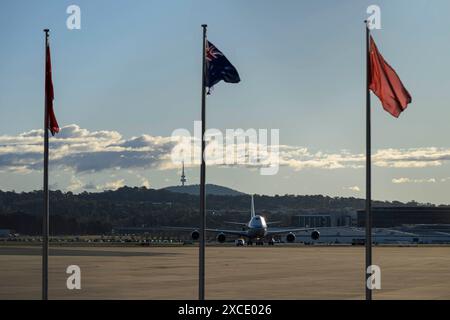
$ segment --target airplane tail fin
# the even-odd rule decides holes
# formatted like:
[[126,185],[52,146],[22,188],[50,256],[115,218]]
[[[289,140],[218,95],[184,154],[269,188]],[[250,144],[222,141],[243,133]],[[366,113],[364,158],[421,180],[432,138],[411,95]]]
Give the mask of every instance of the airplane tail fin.
[[254,197],[255,196],[251,195],[251,217],[252,219],[255,215],[254,199]]

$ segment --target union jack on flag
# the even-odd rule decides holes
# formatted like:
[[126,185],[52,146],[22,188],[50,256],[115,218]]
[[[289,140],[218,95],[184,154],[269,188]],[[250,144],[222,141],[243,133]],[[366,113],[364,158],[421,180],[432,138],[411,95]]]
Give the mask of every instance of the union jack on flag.
[[211,42],[207,41],[206,48],[206,60],[207,66],[206,87],[210,89],[216,84],[221,81],[229,83],[240,83],[240,77],[236,69],[229,61],[221,51],[214,46]]
[[206,52],[206,57],[207,61],[211,61],[218,58],[218,57],[223,56],[222,52],[219,51],[213,44],[208,41],[207,43]]

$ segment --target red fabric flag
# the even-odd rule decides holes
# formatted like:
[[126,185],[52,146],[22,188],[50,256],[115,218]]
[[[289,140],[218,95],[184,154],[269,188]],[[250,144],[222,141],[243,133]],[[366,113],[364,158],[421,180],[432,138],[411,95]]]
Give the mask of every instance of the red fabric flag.
[[54,97],[54,93],[52,79],[52,71],[51,64],[50,47],[47,42],[46,51],[46,77],[45,81],[46,101],[47,115],[48,113],[47,124],[47,129],[51,131],[52,135],[54,135],[59,132],[60,129],[54,113],[53,104]]
[[396,118],[403,112],[412,101],[411,97],[407,90],[402,83],[399,77],[395,71],[384,59],[380,53],[372,37],[370,39],[370,83],[369,87],[379,99],[380,99],[384,109]]

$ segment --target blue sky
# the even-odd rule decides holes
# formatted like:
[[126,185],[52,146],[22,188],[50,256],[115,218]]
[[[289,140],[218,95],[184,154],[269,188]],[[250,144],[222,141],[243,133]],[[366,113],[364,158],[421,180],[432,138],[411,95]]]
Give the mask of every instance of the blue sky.
[[[373,151],[393,150],[404,157],[431,159],[418,164],[409,160],[408,165],[374,166],[374,197],[378,199],[418,200],[426,202],[447,203],[450,189],[449,150],[450,82],[449,78],[450,28],[446,14],[450,9],[449,1],[362,1],[358,0],[318,1],[231,0],[219,2],[197,0],[185,1],[94,1],[3,1],[0,16],[0,35],[2,39],[0,54],[0,136],[11,138],[42,127],[43,89],[43,27],[50,27],[57,118],[62,126],[74,124],[90,133],[100,130],[119,133],[123,141],[142,136],[169,137],[176,128],[193,129],[193,121],[200,119],[201,23],[208,23],[210,40],[221,49],[239,70],[242,80],[239,85],[218,84],[208,101],[208,127],[223,130],[230,128],[280,128],[280,144],[309,149],[312,155],[319,153],[334,155],[346,152],[356,155],[364,154],[364,122],[365,50],[363,22],[368,5],[378,4],[382,11],[382,30],[373,32],[380,51],[396,70],[413,96],[413,104],[398,120],[383,111],[377,99],[373,98]],[[286,166],[275,177],[264,177],[243,167],[212,167],[208,169],[208,182],[226,185],[246,192],[263,193],[322,194],[364,197],[364,168],[296,168]],[[86,186],[139,185],[144,184],[155,188],[178,183],[178,169],[163,170],[153,167],[107,168],[86,173],[53,166],[51,179],[55,187],[80,191]],[[38,170],[12,171],[6,165],[0,169],[0,189],[30,190],[40,188],[41,178]],[[66,27],[66,9],[71,3],[81,7],[81,30],[69,31]],[[187,175],[191,183],[198,182],[198,168],[190,167]]]

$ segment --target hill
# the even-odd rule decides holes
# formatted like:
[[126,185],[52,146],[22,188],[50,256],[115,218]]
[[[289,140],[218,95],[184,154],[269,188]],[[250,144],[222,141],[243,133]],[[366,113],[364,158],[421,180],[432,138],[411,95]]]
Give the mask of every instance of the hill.
[[[114,191],[106,191],[98,193],[92,193],[84,192],[76,195],[71,192],[51,191],[50,196],[50,229],[51,235],[90,235],[109,234],[114,227],[198,226],[199,218],[199,195],[161,190],[149,189],[142,187],[124,187]],[[296,215],[303,213],[347,213],[364,208],[365,199],[334,197],[315,195],[304,196],[296,195],[277,195],[273,196],[255,195],[255,204],[257,212],[265,215],[271,221],[281,221],[283,226],[292,225]],[[6,192],[0,191],[0,229],[11,229],[21,234],[36,235],[41,234],[42,222],[43,195],[42,191],[24,192]],[[250,196],[239,192],[239,195],[222,195],[208,194],[207,199],[207,225],[211,228],[224,227],[224,221],[247,221],[250,207]],[[414,202],[409,203],[378,201],[374,201],[372,205],[385,207],[394,206],[416,206],[421,204]],[[220,187],[211,190],[228,190],[232,189]]]
[[[243,193],[230,188],[217,185],[213,184],[206,184],[206,195],[229,196],[239,196],[246,195]],[[193,195],[199,195],[200,191],[200,185],[188,185],[186,186],[175,186],[167,187],[160,190],[165,190],[176,193],[183,193]]]

